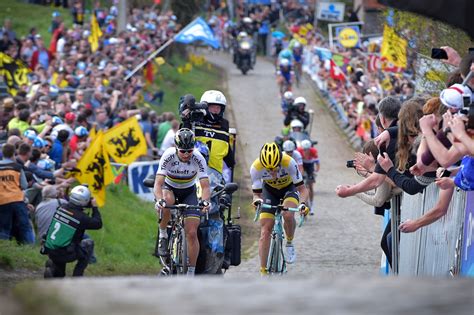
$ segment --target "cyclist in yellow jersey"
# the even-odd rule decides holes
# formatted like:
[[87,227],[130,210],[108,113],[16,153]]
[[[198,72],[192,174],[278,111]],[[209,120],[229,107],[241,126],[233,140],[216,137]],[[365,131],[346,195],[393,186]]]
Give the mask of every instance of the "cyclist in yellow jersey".
[[[260,152],[259,158],[254,161],[250,169],[252,183],[253,197],[253,204],[255,207],[262,202],[266,204],[279,205],[282,199],[284,207],[299,207],[302,214],[306,215],[309,209],[305,203],[308,197],[308,193],[303,181],[302,176],[294,159],[287,155],[283,154],[279,146],[274,142],[270,143],[265,143]],[[271,232],[274,226],[275,210],[262,209],[260,216],[261,235],[259,242],[259,254],[262,275],[266,273],[266,265],[269,249]],[[286,246],[288,263],[293,263],[296,258],[296,254],[292,241],[294,237],[296,224],[293,212],[287,211],[283,211],[282,215],[284,219],[284,228],[287,241]]]
[[180,113],[182,120],[182,127],[192,129],[194,123],[194,132],[197,140],[207,145],[209,149],[209,159],[208,166],[216,170],[222,174],[223,171],[224,161],[229,168],[233,168],[235,163],[233,153],[229,141],[229,122],[223,116],[227,103],[226,98],[222,92],[215,90],[208,90],[201,96],[200,103],[207,103],[207,109],[201,109],[203,117],[193,115],[190,109],[195,102],[194,97],[186,99],[186,104],[182,103],[188,95],[182,98],[180,106]]

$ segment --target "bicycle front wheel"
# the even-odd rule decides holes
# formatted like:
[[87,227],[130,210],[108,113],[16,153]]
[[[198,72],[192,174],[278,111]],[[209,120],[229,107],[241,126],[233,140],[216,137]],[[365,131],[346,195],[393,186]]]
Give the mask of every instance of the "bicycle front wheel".
[[178,273],[181,274],[185,274],[187,273],[188,265],[188,261],[187,244],[186,237],[184,229],[183,228],[180,232],[179,238],[178,253],[179,257],[178,262]]

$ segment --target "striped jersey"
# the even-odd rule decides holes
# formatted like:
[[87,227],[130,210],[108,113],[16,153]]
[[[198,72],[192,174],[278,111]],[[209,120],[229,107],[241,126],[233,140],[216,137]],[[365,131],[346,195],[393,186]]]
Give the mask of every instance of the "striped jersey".
[[175,147],[171,147],[166,150],[161,157],[158,170],[156,174],[165,176],[165,183],[173,188],[182,189],[188,188],[194,186],[197,179],[207,178],[207,165],[205,159],[198,150],[194,150],[193,154],[188,162],[183,162],[179,160]]
[[257,193],[262,191],[263,183],[275,189],[280,190],[287,188],[292,184],[299,187],[303,182],[302,176],[298,168],[296,161],[291,157],[289,155],[283,154],[281,163],[277,173],[274,177],[271,172],[264,168],[259,159],[255,160],[252,165],[250,171],[252,183],[252,190]]

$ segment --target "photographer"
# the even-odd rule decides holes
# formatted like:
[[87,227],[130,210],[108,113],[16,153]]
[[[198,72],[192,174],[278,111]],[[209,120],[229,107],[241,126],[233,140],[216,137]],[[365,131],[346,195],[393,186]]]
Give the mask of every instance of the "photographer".
[[297,97],[294,102],[293,105],[288,107],[288,113],[285,118],[284,123],[285,126],[288,126],[294,120],[298,120],[302,122],[305,131],[310,121],[310,117],[309,112],[305,111],[305,107],[307,103],[305,98],[303,97]]
[[[42,253],[49,255],[44,274],[44,278],[59,277],[65,277],[65,272],[66,264],[78,260],[73,272],[73,276],[83,276],[84,271],[93,252],[93,241],[89,239],[83,239],[85,230],[89,229],[94,230],[99,230],[102,226],[102,220],[95,199],[91,198],[91,192],[86,186],[80,185],[73,188],[69,195],[69,203],[60,206],[54,215],[48,230],[44,246],[42,248]],[[83,211],[87,208],[92,208],[92,216],[90,217]]]
[[195,103],[195,98],[189,94],[180,98],[180,114],[182,121],[181,128],[187,128],[191,129],[195,132],[196,140],[206,144],[209,148],[210,154],[208,166],[216,170],[222,174],[224,166],[224,162],[230,169],[235,165],[234,156],[229,141],[229,122],[223,117],[227,102],[223,93],[216,90],[207,90],[201,97],[199,105]]

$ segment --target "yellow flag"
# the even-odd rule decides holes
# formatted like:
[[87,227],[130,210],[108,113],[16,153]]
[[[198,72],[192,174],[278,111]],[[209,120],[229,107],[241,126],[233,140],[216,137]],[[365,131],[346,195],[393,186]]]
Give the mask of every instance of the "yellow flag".
[[92,126],[90,131],[89,132],[89,137],[91,140],[91,142],[93,142],[97,134],[97,132],[95,126]]
[[16,96],[19,88],[24,85],[29,85],[29,80],[27,75],[30,71],[28,67],[24,62],[19,59],[13,58],[6,54],[0,51],[0,76],[3,76],[3,79],[7,86],[8,92],[11,96]]
[[138,157],[147,153],[147,146],[145,138],[136,117],[132,117],[108,130],[104,135],[104,145],[107,152],[117,163],[130,164],[135,161]]
[[381,53],[382,57],[386,57],[391,63],[398,67],[406,68],[407,64],[406,52],[407,42],[406,40],[400,37],[395,33],[394,29],[386,25],[384,26],[383,41],[381,49]]
[[160,66],[164,64],[165,64],[166,61],[165,60],[163,57],[159,57],[155,58],[156,65],[157,64]]
[[102,35],[102,32],[98,24],[95,14],[93,12],[91,22],[91,27],[90,34],[88,40],[90,44],[91,50],[93,52],[94,52],[98,49],[99,45],[99,39]]
[[87,183],[93,196],[96,200],[99,207],[102,207],[105,203],[105,186],[113,182],[114,178],[108,155],[103,145],[103,134],[100,130],[91,144],[87,149],[82,157],[79,161],[76,167],[78,171],[75,175],[76,179],[81,183]]

